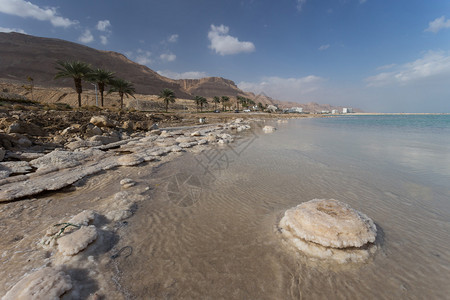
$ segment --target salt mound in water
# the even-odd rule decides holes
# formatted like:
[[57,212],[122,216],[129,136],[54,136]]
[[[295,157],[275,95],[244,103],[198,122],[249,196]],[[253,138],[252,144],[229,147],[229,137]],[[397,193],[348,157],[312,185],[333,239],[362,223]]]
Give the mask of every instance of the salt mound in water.
[[280,226],[284,235],[300,250],[309,255],[322,258],[332,258],[342,262],[349,261],[361,261],[366,259],[370,253],[376,250],[376,246],[372,244],[375,240],[377,231],[376,227],[372,220],[364,214],[353,209],[348,205],[342,202],[332,199],[327,200],[323,199],[314,199],[287,210],[280,222]]
[[18,299],[59,299],[61,295],[72,288],[71,278],[62,271],[58,269],[46,267],[38,271],[28,275],[18,282],[1,300]]

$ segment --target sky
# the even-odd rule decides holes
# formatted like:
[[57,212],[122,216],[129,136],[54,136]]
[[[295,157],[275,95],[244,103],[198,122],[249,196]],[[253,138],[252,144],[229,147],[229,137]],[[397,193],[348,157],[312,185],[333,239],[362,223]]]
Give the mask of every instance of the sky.
[[76,0],[0,0],[0,32],[16,31],[36,36],[57,38],[79,43],[98,49],[121,52],[135,62],[145,65],[163,75],[174,79],[218,76],[233,80],[241,89],[258,94],[262,92],[276,99],[302,103],[313,102],[358,108],[371,112],[450,112],[450,0],[203,0],[121,0]]

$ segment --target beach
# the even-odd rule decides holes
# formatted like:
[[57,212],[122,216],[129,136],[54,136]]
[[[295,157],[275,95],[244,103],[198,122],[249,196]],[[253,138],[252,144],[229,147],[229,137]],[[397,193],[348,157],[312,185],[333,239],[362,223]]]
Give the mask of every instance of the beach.
[[[444,298],[450,292],[447,283],[450,268],[448,238],[450,210],[448,181],[450,177],[449,160],[448,119],[430,120],[369,119],[377,115],[280,121],[272,120],[228,124],[233,141],[222,146],[206,146],[199,152],[194,149],[160,155],[158,160],[131,166],[120,166],[88,176],[60,191],[44,193],[25,201],[11,202],[0,207],[2,235],[0,264],[7,275],[0,280],[0,294],[4,294],[25,274],[46,266],[62,265],[71,278],[73,287],[62,297],[96,298],[222,298],[233,299],[364,298]],[[280,233],[278,223],[286,210],[308,200],[332,198],[343,201],[372,218],[378,229],[376,253],[363,263],[340,263],[308,257],[290,245]],[[65,257],[52,248],[45,248],[39,243],[48,228],[85,210],[97,212],[91,224],[97,227],[98,238],[77,255]],[[122,199],[128,199],[132,205],[126,209],[132,213],[125,218],[113,221],[106,217]],[[266,133],[261,129],[266,125],[277,127],[274,132]],[[125,188],[120,182],[126,178],[135,184]],[[251,127],[237,132],[240,125]]]

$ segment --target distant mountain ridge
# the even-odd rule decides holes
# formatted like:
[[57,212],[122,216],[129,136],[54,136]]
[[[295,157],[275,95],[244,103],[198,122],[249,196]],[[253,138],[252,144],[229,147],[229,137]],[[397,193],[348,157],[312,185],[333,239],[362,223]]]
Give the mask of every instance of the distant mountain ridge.
[[[239,95],[252,99],[257,103],[276,105],[282,108],[297,106],[303,107],[304,111],[318,111],[336,109],[330,105],[310,104],[304,104],[276,100],[263,94],[259,95],[243,91],[231,80],[220,77],[210,77],[198,79],[184,79],[174,80],[160,75],[156,72],[145,66],[135,63],[122,54],[112,51],[105,51],[99,50],[75,43],[59,39],[38,37],[19,33],[0,33],[0,79],[24,84],[28,75],[33,78],[35,84],[45,87],[73,87],[72,79],[54,80],[56,61],[61,60],[78,60],[86,62],[93,66],[106,69],[115,72],[116,76],[132,82],[138,94],[151,95],[158,95],[163,88],[169,88],[173,90],[178,98],[191,99],[196,95],[211,98],[215,96],[228,96],[234,98]],[[93,87],[84,85],[85,90]]]

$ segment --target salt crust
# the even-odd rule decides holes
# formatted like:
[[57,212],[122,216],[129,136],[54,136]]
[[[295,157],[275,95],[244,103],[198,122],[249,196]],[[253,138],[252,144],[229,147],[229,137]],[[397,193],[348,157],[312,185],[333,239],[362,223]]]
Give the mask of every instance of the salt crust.
[[276,129],[275,127],[266,125],[267,126],[264,126],[262,130],[263,130],[264,133],[271,133],[275,131]]
[[59,297],[72,288],[70,276],[66,275],[64,272],[57,268],[46,267],[33,273],[27,275],[13,286],[2,298],[2,300],[17,300],[22,299],[26,300],[31,299],[37,300],[44,299],[59,299]]
[[331,199],[327,200],[323,199],[316,199],[303,203],[285,212],[283,224],[298,237],[308,241],[316,243],[326,247],[340,248],[355,247],[360,247],[367,243],[376,241],[376,227],[372,220],[364,214],[353,209],[348,205],[337,200]]
[[81,228],[75,231],[61,237],[57,240],[58,246],[58,251],[65,255],[74,255],[86,248],[87,246],[97,238],[97,229],[92,225],[88,226],[81,226]]

